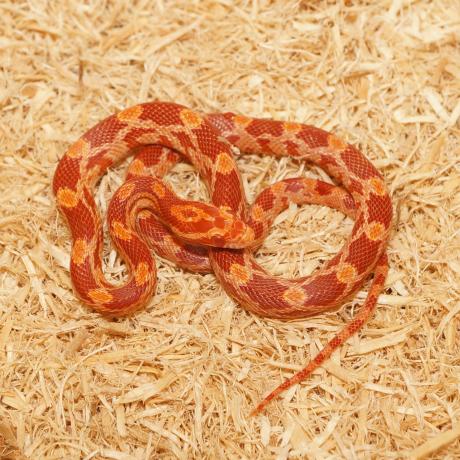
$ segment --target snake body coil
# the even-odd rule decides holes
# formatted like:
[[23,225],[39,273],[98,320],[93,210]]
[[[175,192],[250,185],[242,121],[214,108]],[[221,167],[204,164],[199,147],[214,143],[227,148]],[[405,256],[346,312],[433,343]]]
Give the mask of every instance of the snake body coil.
[[[76,291],[81,300],[103,314],[124,315],[144,306],[154,293],[156,282],[156,267],[150,248],[186,268],[202,272],[213,271],[225,290],[238,302],[254,313],[264,316],[287,319],[302,318],[335,308],[360,287],[372,271],[374,278],[366,302],[352,321],[301,371],[280,386],[259,404],[253,413],[260,412],[268,402],[289,386],[304,379],[345,340],[360,329],[373,310],[385,280],[388,266],[385,251],[392,220],[392,204],[381,175],[357,149],[324,130],[303,124],[245,117],[231,113],[204,115],[174,103],[152,102],[131,107],[98,123],[69,148],[57,167],[53,185],[59,207],[66,218],[72,234],[71,276]],[[293,280],[273,277],[254,261],[253,251],[263,240],[277,214],[291,203],[318,203],[335,208],[356,219],[351,234],[337,255],[311,276]],[[250,208],[247,204],[240,175],[232,153],[232,144],[244,152],[290,157],[315,163],[331,175],[343,188],[312,179],[289,179],[275,183],[261,193]],[[129,278],[123,285],[115,286],[106,281],[102,269],[103,231],[92,193],[95,184],[108,168],[134,153],[136,157],[130,167],[127,180],[114,196],[108,210],[109,229],[113,240],[128,266]],[[212,204],[181,200],[161,178],[179,159],[181,154],[196,167],[208,187]]]

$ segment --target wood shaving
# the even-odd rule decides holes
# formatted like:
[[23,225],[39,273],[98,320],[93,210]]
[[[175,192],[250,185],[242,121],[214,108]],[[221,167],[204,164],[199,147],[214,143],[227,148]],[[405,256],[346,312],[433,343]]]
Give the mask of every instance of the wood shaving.
[[[4,0],[0,5],[0,453],[1,459],[276,459],[299,458],[460,459],[460,230],[460,12],[458,0],[378,0],[374,1],[224,0],[86,0]],[[396,223],[389,246],[390,275],[373,319],[306,381],[289,390],[257,419],[248,415],[262,397],[297,370],[353,316],[367,294],[365,287],[339,311],[301,321],[283,322],[256,317],[232,302],[212,276],[187,273],[158,257],[158,291],[147,307],[132,317],[108,322],[79,302],[72,291],[69,275],[70,233],[58,212],[50,187],[56,164],[70,144],[103,117],[137,103],[156,99],[177,102],[202,111],[227,111],[312,124],[332,131],[359,146],[384,175],[393,196]],[[309,274],[338,251],[352,228],[352,221],[335,211],[314,206],[292,206],[282,214],[256,257],[270,272],[290,277]],[[326,178],[322,170],[285,159],[242,156],[237,158],[249,200],[274,181],[299,175]],[[179,164],[166,178],[181,196],[207,201],[204,184],[190,166]],[[104,176],[95,195],[103,215],[112,194],[123,181],[126,163]],[[104,249],[106,275],[115,283],[126,277],[125,267],[107,239]]]

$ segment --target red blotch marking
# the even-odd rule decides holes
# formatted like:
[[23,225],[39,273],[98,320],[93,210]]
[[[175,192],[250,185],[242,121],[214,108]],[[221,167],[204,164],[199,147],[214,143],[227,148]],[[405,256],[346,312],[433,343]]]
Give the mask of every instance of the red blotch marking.
[[253,136],[256,137],[266,134],[277,137],[282,135],[284,130],[282,123],[271,120],[264,120],[258,119],[260,120],[254,120],[245,128],[248,133]]
[[392,206],[390,197],[388,195],[380,196],[372,194],[371,198],[367,202],[369,210],[369,222],[376,221],[382,223],[387,229],[391,223],[392,217]]
[[[153,132],[151,128],[135,128],[133,127],[126,133],[124,138],[122,139],[128,144],[128,148],[131,148],[136,147],[140,145],[144,145],[146,144],[139,143],[138,139],[145,134],[150,134]],[[168,146],[170,146],[171,142],[168,142]]]
[[94,260],[94,264],[96,269],[101,269],[102,265],[102,259],[101,255],[103,250],[103,241],[102,236],[103,235],[99,234],[96,240],[96,244],[94,253],[95,255]]
[[110,291],[113,296],[113,300],[104,305],[111,310],[116,310],[124,311],[127,305],[134,305],[138,303],[140,299],[144,298],[152,292],[154,287],[156,283],[152,286],[145,285],[137,286],[134,280],[133,280],[126,285]]
[[216,134],[210,126],[203,125],[198,129],[192,130],[196,136],[196,140],[199,149],[203,155],[208,156],[211,160],[216,161],[217,155],[223,151],[229,151],[229,147],[227,143],[223,143],[218,139]]
[[196,222],[192,222],[185,224],[184,222],[183,226],[186,227],[184,226],[191,228],[193,233],[200,232],[205,234],[214,227],[214,222],[206,220],[200,220]]
[[321,275],[316,278],[306,286],[303,287],[308,297],[308,305],[316,306],[331,305],[342,295],[346,284],[339,282],[335,273],[325,275]]
[[214,223],[215,227],[222,229],[225,228],[226,223],[226,219],[225,218],[221,216],[217,216],[214,220]]
[[347,189],[350,193],[357,193],[361,195],[364,193],[363,187],[361,183],[353,179],[350,179],[348,184]]
[[152,120],[153,122],[163,126],[181,125],[183,124],[180,117],[180,113],[184,108],[175,104],[169,103],[157,102],[154,104],[147,103],[141,104],[143,111],[139,118],[143,120]]
[[237,135],[236,134],[234,135],[230,135],[226,137],[228,141],[232,144],[233,144],[237,145],[241,138]]
[[328,147],[328,140],[329,134],[325,131],[315,127],[311,126],[307,126],[295,135],[300,139],[306,143],[309,148],[324,147]]
[[376,253],[378,249],[381,244],[379,241],[372,241],[367,238],[365,234],[363,234],[356,240],[351,243],[349,247],[349,253],[347,259],[344,261],[353,265],[356,269],[359,274],[365,272],[370,265],[375,261]]
[[239,202],[245,202],[245,198],[242,194],[238,173],[235,170],[225,175],[218,174],[219,187],[215,189],[211,198],[212,202],[217,206],[229,206],[233,211],[237,211]]
[[78,238],[89,240],[91,239],[94,233],[94,229],[96,228],[96,221],[92,214],[86,205],[85,205],[80,201],[75,207],[71,208],[67,208],[63,209],[63,213],[64,212],[70,224],[72,235],[74,240]]
[[79,167],[79,160],[64,156],[60,161],[56,169],[53,181],[53,191],[55,195],[59,189],[64,186],[74,190],[76,189],[76,185],[78,181],[80,176]]
[[234,264],[244,265],[244,261],[243,252],[240,250],[216,249],[212,249],[210,255],[222,269],[224,271],[229,274],[231,265]]
[[269,187],[260,193],[256,200],[256,203],[265,211],[271,210],[273,208],[275,200],[275,196]]
[[96,125],[84,134],[83,139],[89,142],[91,148],[98,147],[106,143],[112,143],[117,136],[119,132],[126,124],[118,119],[116,115],[112,115],[107,118],[103,120]]
[[380,177],[380,175],[374,167],[357,149],[352,146],[348,146],[345,151],[340,154],[342,159],[346,165],[349,170],[357,176],[363,179],[368,179],[372,177]]
[[[172,133],[172,136],[176,138],[179,142],[183,149],[186,151],[190,148],[191,148],[195,147],[191,139],[187,133],[181,131],[177,131]],[[171,146],[169,141],[169,143],[165,143],[164,145]]]
[[255,235],[255,239],[260,238],[258,237],[262,236],[264,229],[264,225],[260,222],[251,222],[251,227],[253,230]]
[[83,299],[91,304],[93,303],[92,299],[89,296],[83,295],[89,291],[100,287],[96,282],[92,272],[91,258],[87,257],[82,264],[75,264],[71,259],[70,267],[72,282],[76,290]]
[[271,152],[273,151],[269,148],[269,145],[271,141],[271,139],[259,138],[257,138],[256,141],[259,146],[260,146],[261,150]]
[[289,155],[294,157],[299,155],[299,148],[297,144],[295,142],[287,140],[288,141],[284,141],[283,144],[285,147],[288,154]]
[[[134,150],[135,160],[138,160],[138,164],[132,162],[128,171],[127,179],[139,175],[138,165],[142,162],[144,169],[143,174],[152,174],[158,176],[164,175],[179,159],[179,155],[168,148],[157,145],[143,145]],[[134,166],[136,169],[134,174],[131,168]],[[150,168],[150,171],[145,170]]]
[[321,195],[328,195],[333,191],[334,187],[334,186],[325,182],[321,181],[317,181],[315,186],[315,190]]

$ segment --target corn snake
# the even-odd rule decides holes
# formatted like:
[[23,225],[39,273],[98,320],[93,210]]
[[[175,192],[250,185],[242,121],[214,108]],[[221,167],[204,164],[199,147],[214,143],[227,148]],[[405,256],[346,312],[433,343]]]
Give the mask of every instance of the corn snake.
[[[205,115],[173,103],[153,102],[133,106],[103,120],[88,131],[70,147],[60,161],[54,175],[53,188],[60,209],[67,221],[73,238],[70,268],[74,289],[81,300],[101,313],[112,316],[128,314],[145,305],[154,293],[156,282],[156,268],[151,249],[189,269],[202,272],[213,272],[228,294],[249,310],[262,316],[284,319],[302,318],[338,307],[358,289],[373,271],[374,277],[366,301],[353,320],[344,327],[305,368],[283,383],[265,398],[252,413],[260,413],[268,402],[290,386],[303,380],[349,337],[359,330],[374,310],[379,293],[383,288],[388,268],[386,249],[392,218],[392,203],[380,173],[357,149],[326,131],[304,124],[246,117],[230,113]],[[353,230],[340,251],[320,269],[308,277],[292,280],[273,277],[254,261],[253,252],[263,240],[276,216],[290,202],[323,204],[337,209],[355,219]],[[241,179],[233,154],[234,146],[242,152],[290,157],[315,163],[333,177],[344,188],[311,179],[288,179],[273,184],[261,193],[249,209],[246,202]],[[124,284],[115,286],[106,281],[102,268],[103,231],[91,190],[108,168],[134,154],[127,180],[113,196],[107,215],[112,239],[127,264],[129,278]],[[179,153],[192,163],[207,184],[212,204],[181,200],[161,178],[179,159]]]

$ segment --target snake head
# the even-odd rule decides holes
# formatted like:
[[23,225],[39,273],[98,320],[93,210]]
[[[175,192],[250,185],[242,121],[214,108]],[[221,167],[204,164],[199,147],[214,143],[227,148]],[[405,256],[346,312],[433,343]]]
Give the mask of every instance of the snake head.
[[255,236],[254,230],[242,220],[236,216],[228,206],[220,206],[219,208],[215,208],[219,212],[214,218],[214,226],[210,232],[213,242],[212,246],[233,249],[240,249],[248,247],[254,242]]
[[216,232],[214,229],[211,231],[213,244],[214,247],[220,247],[232,249],[242,249],[251,246],[255,238],[255,234],[253,229],[239,218],[234,217],[232,220],[227,220],[224,227],[217,230]]
[[[201,243],[214,247],[233,249],[242,249],[250,246],[254,243],[255,235],[254,230],[248,225],[225,207],[218,208],[211,206],[213,210],[212,214],[217,211],[212,220],[212,225],[207,231],[204,239],[209,241]],[[206,225],[210,222],[206,222]]]
[[[195,245],[204,245],[214,247],[237,249],[250,246],[254,241],[254,230],[233,213],[230,208],[223,206],[219,207],[205,203],[188,201],[186,204],[178,204],[174,205],[169,208],[171,214],[175,219],[175,224],[171,228],[179,237]],[[164,222],[168,225],[171,225],[171,220]]]

